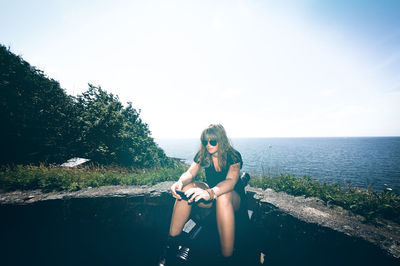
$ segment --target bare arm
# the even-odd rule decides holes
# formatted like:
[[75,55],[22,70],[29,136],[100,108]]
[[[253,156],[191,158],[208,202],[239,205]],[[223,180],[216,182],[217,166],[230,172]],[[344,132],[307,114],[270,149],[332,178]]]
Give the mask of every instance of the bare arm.
[[181,181],[183,185],[186,185],[192,182],[194,177],[197,175],[200,169],[200,165],[198,163],[194,162],[193,162],[187,171],[182,174],[178,181]]
[[233,190],[237,182],[238,182],[240,170],[240,163],[237,163],[230,166],[225,180],[222,181],[212,188],[213,191],[216,196],[219,196],[225,193],[229,192]]
[[174,198],[181,199],[181,196],[176,193],[176,190],[182,190],[183,187],[188,184],[192,182],[193,178],[197,175],[200,169],[200,165],[198,163],[194,162],[192,164],[187,171],[182,174],[178,181],[173,184],[170,189]]

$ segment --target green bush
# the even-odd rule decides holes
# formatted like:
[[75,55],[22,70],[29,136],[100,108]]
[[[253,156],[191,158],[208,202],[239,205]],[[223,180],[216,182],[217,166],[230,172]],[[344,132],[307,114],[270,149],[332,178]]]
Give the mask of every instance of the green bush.
[[23,166],[19,165],[15,167],[9,167],[0,172],[0,189],[4,191],[25,190],[41,189],[45,192],[56,191],[73,191],[89,187],[96,187],[110,185],[153,185],[160,182],[177,180],[180,176],[188,167],[182,164],[178,164],[169,168],[165,167],[141,170],[117,167],[107,167],[91,166],[80,168],[67,168],[56,166]]
[[300,178],[289,174],[282,174],[275,177],[255,177],[251,179],[249,183],[251,186],[258,187],[263,189],[270,188],[278,192],[282,191],[295,196],[316,197],[321,199],[327,204],[332,204],[340,206],[357,214],[364,216],[368,221],[372,221],[380,219],[386,219],[391,220],[400,224],[400,194],[395,192],[386,190],[381,192],[373,191],[370,189],[363,189],[349,186],[342,186],[335,184],[321,183],[309,176],[304,176]]

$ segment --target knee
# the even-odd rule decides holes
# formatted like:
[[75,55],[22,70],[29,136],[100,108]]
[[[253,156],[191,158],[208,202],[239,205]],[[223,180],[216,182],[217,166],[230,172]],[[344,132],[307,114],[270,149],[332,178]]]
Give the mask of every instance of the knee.
[[182,191],[187,191],[188,189],[196,187],[195,183],[191,182],[193,183],[190,183],[186,185],[182,188]]
[[227,192],[229,193],[225,193],[217,197],[216,204],[217,208],[220,207],[231,206],[232,204],[232,192]]
[[192,182],[186,185],[181,189],[184,191],[186,191],[191,188],[196,188],[207,189],[209,188],[208,185],[203,182]]

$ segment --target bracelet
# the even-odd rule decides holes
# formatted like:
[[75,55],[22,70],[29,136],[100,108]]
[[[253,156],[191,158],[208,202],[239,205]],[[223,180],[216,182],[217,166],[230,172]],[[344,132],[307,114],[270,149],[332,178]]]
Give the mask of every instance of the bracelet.
[[205,191],[207,191],[210,197],[209,201],[210,200],[213,200],[213,194],[210,190],[212,189],[208,189]]
[[212,188],[211,189],[211,190],[214,196],[214,200],[217,200],[218,196],[217,196]]
[[211,189],[207,189],[206,191],[208,192],[210,196],[210,200],[212,200],[216,199],[216,196],[213,190]]

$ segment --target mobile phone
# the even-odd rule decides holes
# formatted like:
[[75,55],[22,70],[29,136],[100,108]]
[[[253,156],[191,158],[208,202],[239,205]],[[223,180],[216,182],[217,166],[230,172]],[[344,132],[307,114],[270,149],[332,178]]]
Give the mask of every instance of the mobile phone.
[[183,200],[187,200],[190,198],[186,196],[184,191],[178,190],[176,190],[176,193],[181,196],[181,197]]

